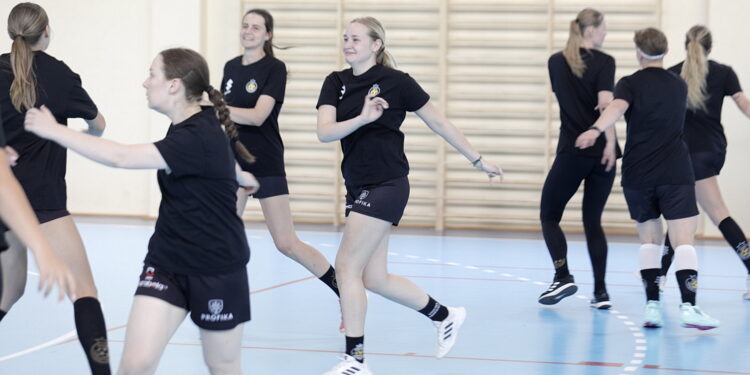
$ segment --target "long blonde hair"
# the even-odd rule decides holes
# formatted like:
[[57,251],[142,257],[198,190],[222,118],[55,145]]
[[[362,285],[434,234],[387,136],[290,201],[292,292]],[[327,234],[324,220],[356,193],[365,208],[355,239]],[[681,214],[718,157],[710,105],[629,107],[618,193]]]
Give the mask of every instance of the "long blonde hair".
[[18,3],[11,11],[8,18],[8,34],[13,41],[11,47],[10,62],[14,77],[10,90],[10,98],[15,109],[20,112],[33,107],[37,100],[36,89],[36,78],[33,68],[33,53],[30,47],[37,43],[48,26],[48,16],[42,7],[33,3]]
[[702,25],[694,25],[686,34],[686,39],[685,44],[687,52],[687,56],[683,64],[681,72],[681,77],[686,81],[688,88],[687,104],[689,109],[696,110],[706,110],[706,103],[707,98],[706,87],[707,85],[706,78],[708,74],[708,60],[707,55],[712,46],[712,37],[709,29]]
[[585,72],[586,66],[580,54],[580,50],[583,40],[584,31],[588,26],[599,27],[602,23],[604,19],[604,15],[600,12],[591,8],[585,8],[579,12],[577,16],[570,24],[569,38],[563,51],[563,54],[574,75],[581,78]]
[[376,57],[376,63],[391,68],[395,68],[396,64],[395,60],[391,54],[386,49],[385,31],[381,23],[373,17],[367,16],[353,19],[350,23],[358,23],[363,25],[368,28],[369,32],[368,35],[374,40],[381,40],[382,46],[378,51]]

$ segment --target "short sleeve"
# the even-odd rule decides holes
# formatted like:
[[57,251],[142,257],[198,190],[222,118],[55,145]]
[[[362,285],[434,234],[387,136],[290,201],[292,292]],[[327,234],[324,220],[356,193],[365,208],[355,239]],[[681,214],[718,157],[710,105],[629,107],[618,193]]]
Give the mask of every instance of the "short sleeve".
[[80,76],[77,74],[71,72],[71,88],[68,94],[65,118],[81,118],[87,120],[91,120],[97,117],[98,113],[98,109],[88,94],[82,86]]
[[229,66],[231,61],[225,64],[223,70],[223,74],[221,83],[219,91],[220,90],[224,96],[226,94],[227,89],[226,84],[228,79],[229,73]]
[[731,67],[727,67],[727,74],[725,82],[724,93],[725,96],[730,96],[742,91],[737,75]]
[[596,88],[597,92],[604,91],[612,91],[613,89],[615,73],[615,62],[613,58],[606,56],[606,59],[602,68],[597,76],[596,84]]
[[170,130],[165,138],[159,141],[154,144],[164,159],[171,172],[177,177],[203,174],[207,159],[201,137],[196,127],[189,124],[183,124],[176,126],[172,125]]
[[430,97],[410,75],[404,74],[401,90],[401,99],[405,110],[411,112],[417,111],[425,105],[429,101]]
[[316,107],[317,108],[323,105],[330,105],[337,107],[340,99],[343,94],[343,84],[340,79],[336,75],[336,73],[332,73],[326,77],[323,84],[321,89]]
[[614,95],[614,99],[620,99],[624,100],[632,105],[633,99],[633,94],[631,86],[629,82],[628,77],[623,77],[617,84],[615,88]]
[[287,72],[285,64],[281,63],[276,63],[270,70],[268,79],[266,81],[264,86],[261,90],[261,95],[267,95],[273,98],[278,103],[283,103],[285,95],[285,89],[287,81]]

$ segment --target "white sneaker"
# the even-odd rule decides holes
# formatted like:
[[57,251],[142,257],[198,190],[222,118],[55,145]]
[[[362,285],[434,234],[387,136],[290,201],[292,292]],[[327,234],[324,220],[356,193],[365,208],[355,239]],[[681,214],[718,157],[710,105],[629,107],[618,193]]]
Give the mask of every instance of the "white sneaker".
[[750,300],[750,275],[747,276],[746,287],[747,291],[746,291],[743,296],[745,298],[743,299]]
[[453,347],[459,331],[466,318],[467,313],[465,307],[447,307],[449,313],[447,318],[440,322],[433,322],[437,329],[437,336],[438,334],[436,357],[441,358],[445,356]]
[[342,361],[335,366],[330,370],[324,373],[323,375],[372,375],[372,372],[368,369],[366,364],[361,363],[349,355],[345,355]]

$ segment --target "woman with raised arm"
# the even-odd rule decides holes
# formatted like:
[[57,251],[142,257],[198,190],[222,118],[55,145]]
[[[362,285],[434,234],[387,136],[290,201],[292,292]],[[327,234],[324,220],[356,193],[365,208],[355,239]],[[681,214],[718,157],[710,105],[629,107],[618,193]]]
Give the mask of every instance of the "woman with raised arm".
[[[149,107],[167,116],[172,122],[165,138],[155,143],[126,145],[76,132],[57,124],[48,108],[31,109],[26,116],[26,129],[95,161],[113,167],[133,169],[158,169],[157,177],[162,196],[154,233],[151,238],[128,321],[124,349],[118,372],[122,375],[154,373],[167,343],[187,315],[199,327],[205,361],[211,374],[241,375],[240,348],[244,323],[250,320],[248,280],[246,265],[250,255],[242,222],[236,214],[236,193],[239,186],[245,186],[251,194],[257,187],[257,181],[249,174],[240,170],[230,145],[248,162],[253,158],[237,140],[237,131],[220,93],[209,85],[209,74],[206,62],[198,53],[188,49],[168,49],[157,55],[151,66],[149,76],[144,83]],[[203,93],[207,93],[214,107],[202,108],[199,103]]]
[[347,191],[346,202],[346,224],[336,259],[336,275],[340,291],[346,337],[346,354],[343,360],[325,375],[361,375],[372,374],[364,362],[364,325],[367,306],[366,289],[421,313],[433,321],[438,330],[437,357],[444,357],[453,346],[467,313],[463,307],[448,307],[441,304],[408,279],[388,273],[387,254],[390,227],[399,224],[409,196],[408,163],[404,153],[404,135],[400,129],[407,112],[415,112],[431,130],[442,137],[469,160],[474,167],[492,177],[503,177],[500,168],[483,158],[470,144],[463,134],[430,103],[429,96],[411,76],[396,69],[392,58],[386,51],[385,31],[380,22],[371,17],[362,17],[349,22],[343,37],[343,52],[350,69],[331,73],[324,81],[317,105],[318,110],[317,135],[322,142],[340,141],[344,156],[341,167]]
[[[8,145],[18,152],[19,158],[13,172],[23,188],[47,238],[62,261],[70,270],[75,280],[76,295],[68,295],[73,302],[76,330],[93,375],[110,374],[106,327],[96,288],[84,246],[77,229],[67,209],[66,180],[66,149],[23,130],[24,115],[32,108],[45,105],[60,123],[65,124],[69,118],[83,118],[89,125],[87,133],[100,137],[105,127],[105,120],[81,84],[81,78],[65,64],[44,52],[50,44],[50,27],[47,15],[43,8],[34,3],[21,3],[12,8],[8,20],[8,32],[12,40],[11,53],[0,55],[0,109]],[[25,288],[27,273],[27,246],[12,231],[7,236],[10,249],[2,254],[4,292],[0,304],[0,319],[21,297]]]
[[622,167],[622,185],[631,218],[636,221],[641,245],[639,251],[641,274],[644,284],[647,302],[643,322],[644,327],[656,328],[663,325],[658,282],[663,234],[661,215],[666,219],[670,237],[677,246],[675,251],[676,275],[682,299],[680,310],[682,326],[704,330],[719,327],[719,321],[705,314],[696,304],[698,281],[698,259],[693,245],[698,212],[695,200],[695,180],[683,134],[687,87],[681,78],[663,68],[663,60],[668,48],[667,39],[659,29],[647,28],[635,32],[636,56],[641,69],[629,76],[623,77],[615,86],[614,99],[591,128],[577,138],[575,145],[582,149],[591,148],[600,136],[624,114],[627,122],[627,135]]

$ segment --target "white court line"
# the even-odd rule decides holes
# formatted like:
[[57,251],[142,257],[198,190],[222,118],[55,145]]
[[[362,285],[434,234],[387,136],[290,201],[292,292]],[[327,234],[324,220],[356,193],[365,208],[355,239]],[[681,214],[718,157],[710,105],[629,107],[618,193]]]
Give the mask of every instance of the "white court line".
[[73,330],[61,336],[41,344],[18,352],[1,357],[0,358],[0,362],[18,357],[50,347],[56,345],[76,336],[76,332],[77,331]]

